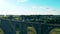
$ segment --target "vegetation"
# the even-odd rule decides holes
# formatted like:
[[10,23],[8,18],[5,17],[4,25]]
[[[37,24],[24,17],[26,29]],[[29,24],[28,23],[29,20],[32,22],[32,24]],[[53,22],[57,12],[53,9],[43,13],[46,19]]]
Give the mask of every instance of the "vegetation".
[[19,15],[21,16],[17,15],[8,15],[6,16],[0,15],[0,19],[6,19],[19,21],[23,21],[32,22],[36,22],[47,23],[52,24],[50,23],[56,24],[60,24],[60,15]]
[[49,34],[60,34],[60,28],[55,28],[51,30]]

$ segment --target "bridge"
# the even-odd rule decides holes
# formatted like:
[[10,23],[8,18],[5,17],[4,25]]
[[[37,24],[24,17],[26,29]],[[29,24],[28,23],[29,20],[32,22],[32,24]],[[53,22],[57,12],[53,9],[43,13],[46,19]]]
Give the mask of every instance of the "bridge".
[[20,21],[11,20],[5,19],[0,19],[0,28],[2,28],[4,33],[5,34],[16,34],[16,28],[19,28],[20,32],[19,34],[27,34],[27,27],[32,26],[34,27],[37,33],[38,34],[49,34],[50,31],[55,28],[60,28],[60,24],[51,24],[45,23],[47,24],[38,22],[32,22]]

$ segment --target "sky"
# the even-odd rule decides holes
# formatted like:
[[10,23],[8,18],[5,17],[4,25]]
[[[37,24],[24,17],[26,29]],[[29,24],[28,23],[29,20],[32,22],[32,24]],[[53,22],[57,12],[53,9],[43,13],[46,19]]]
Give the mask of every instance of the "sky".
[[0,0],[0,15],[60,15],[60,0]]

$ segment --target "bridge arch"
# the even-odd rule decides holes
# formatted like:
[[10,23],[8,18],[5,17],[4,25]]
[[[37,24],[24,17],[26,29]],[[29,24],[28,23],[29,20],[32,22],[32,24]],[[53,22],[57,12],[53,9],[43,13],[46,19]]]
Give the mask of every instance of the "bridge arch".
[[41,34],[41,24],[33,24],[35,23],[31,24],[30,23],[26,25],[28,26],[26,27],[30,27],[34,29],[35,30],[35,34]]
[[36,29],[35,30],[34,26],[28,26],[27,29],[27,34],[37,34]]
[[54,27],[56,28],[51,29],[49,33],[50,34],[60,34],[60,28],[58,27]]
[[[50,34],[52,30],[56,28],[60,28],[59,26],[55,26],[49,25],[43,25],[42,27],[42,31],[41,29],[42,34],[46,34]],[[43,32],[44,32],[45,33],[43,33]]]

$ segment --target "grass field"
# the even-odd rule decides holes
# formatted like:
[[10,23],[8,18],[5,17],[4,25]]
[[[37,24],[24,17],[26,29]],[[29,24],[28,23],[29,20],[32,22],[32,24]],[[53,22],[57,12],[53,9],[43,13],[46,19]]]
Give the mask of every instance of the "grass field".
[[55,28],[51,30],[49,34],[60,34],[60,28]]
[[3,30],[0,28],[0,34],[4,34]]

